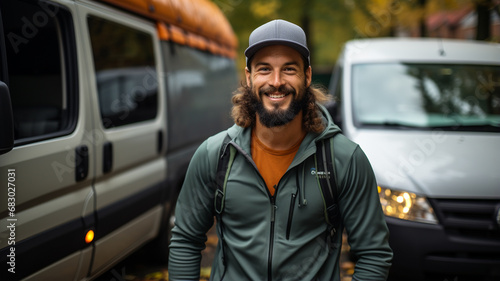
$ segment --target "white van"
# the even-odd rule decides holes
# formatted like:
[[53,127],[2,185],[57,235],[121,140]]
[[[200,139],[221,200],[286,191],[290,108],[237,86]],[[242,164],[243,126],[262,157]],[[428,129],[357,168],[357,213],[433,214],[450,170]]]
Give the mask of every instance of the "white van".
[[0,280],[85,280],[97,277],[129,254],[151,241],[155,241],[158,256],[165,261],[168,257],[169,220],[191,156],[204,139],[232,124],[229,114],[231,93],[238,85],[235,57],[237,40],[226,18],[214,3],[204,0],[180,1],[103,0],[99,1],[75,0],[1,0],[0,5],[0,186]]
[[344,134],[362,147],[370,161],[378,180],[380,198],[390,232],[390,244],[394,252],[391,280],[500,280],[500,44],[438,39],[382,39],[350,40],[345,46],[332,75],[330,89],[338,101],[331,110],[335,120],[340,123]]

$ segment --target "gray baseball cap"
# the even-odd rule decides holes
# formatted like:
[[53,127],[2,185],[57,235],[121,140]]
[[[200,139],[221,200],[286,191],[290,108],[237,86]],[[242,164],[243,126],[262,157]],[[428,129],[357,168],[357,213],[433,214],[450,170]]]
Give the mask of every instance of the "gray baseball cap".
[[279,20],[274,20],[262,25],[254,30],[249,37],[249,46],[244,53],[246,57],[246,64],[248,66],[253,55],[262,48],[271,45],[285,45],[293,48],[301,54],[305,58],[308,65],[310,64],[310,53],[307,47],[306,36],[302,28],[295,24],[284,20],[278,19]]

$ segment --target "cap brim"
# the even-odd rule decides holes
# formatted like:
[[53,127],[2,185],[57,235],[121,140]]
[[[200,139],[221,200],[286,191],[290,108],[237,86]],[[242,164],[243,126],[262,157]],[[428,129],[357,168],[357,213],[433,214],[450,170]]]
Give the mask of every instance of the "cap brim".
[[247,61],[254,56],[256,52],[265,47],[273,45],[283,45],[288,46],[294,49],[307,59],[309,59],[309,53],[308,49],[301,45],[293,41],[282,39],[269,39],[271,40],[267,40],[261,41],[247,48],[244,53],[247,58]]

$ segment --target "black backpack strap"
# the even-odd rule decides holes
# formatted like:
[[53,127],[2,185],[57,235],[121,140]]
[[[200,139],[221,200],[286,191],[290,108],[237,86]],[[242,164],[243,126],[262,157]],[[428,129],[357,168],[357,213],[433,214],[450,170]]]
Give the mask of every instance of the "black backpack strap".
[[215,214],[217,218],[217,225],[220,236],[221,242],[221,249],[222,259],[224,267],[226,266],[226,262],[224,248],[225,241],[224,236],[224,227],[222,219],[222,215],[224,207],[225,192],[226,188],[227,181],[229,174],[234,158],[236,154],[236,148],[229,144],[231,138],[227,134],[220,149],[215,182],[216,186],[216,190],[215,194],[214,203]]
[[329,226],[330,237],[332,242],[335,235],[340,226],[340,210],[338,200],[338,193],[335,170],[334,161],[333,137],[328,139],[319,141],[317,144],[316,159],[316,164],[317,176],[322,192],[325,208],[325,214],[326,220]]
[[227,134],[221,147],[219,155],[219,159],[217,167],[216,178],[216,187],[215,200],[214,204],[216,213],[220,215],[222,213],[224,206],[225,186],[229,172],[230,168],[229,164],[231,156],[231,148],[228,154],[227,148],[231,139]]

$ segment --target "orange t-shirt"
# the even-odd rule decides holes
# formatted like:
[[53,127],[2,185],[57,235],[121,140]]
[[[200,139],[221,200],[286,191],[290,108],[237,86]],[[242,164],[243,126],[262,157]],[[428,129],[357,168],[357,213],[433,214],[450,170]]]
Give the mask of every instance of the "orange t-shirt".
[[266,146],[252,133],[251,151],[252,157],[270,192],[273,197],[274,195],[276,186],[281,178],[285,173],[292,162],[299,148],[303,138],[300,139],[297,143],[287,150],[273,150]]

